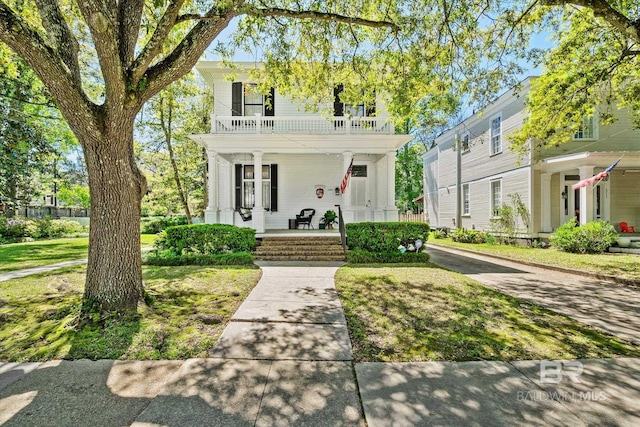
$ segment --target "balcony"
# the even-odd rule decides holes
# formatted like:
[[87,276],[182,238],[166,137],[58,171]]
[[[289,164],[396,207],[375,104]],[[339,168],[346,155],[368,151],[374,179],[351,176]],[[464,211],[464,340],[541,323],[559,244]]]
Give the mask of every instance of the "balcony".
[[211,115],[211,134],[305,134],[328,135],[357,135],[370,134],[393,135],[395,132],[393,123],[389,122],[384,118],[372,117],[332,117],[328,118],[303,116],[223,116]]

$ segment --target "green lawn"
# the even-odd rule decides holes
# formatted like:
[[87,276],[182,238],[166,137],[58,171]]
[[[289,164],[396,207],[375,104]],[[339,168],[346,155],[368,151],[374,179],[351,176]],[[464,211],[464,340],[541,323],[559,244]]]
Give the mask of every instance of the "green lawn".
[[343,267],[336,273],[336,285],[347,319],[355,360],[361,362],[386,361],[438,361],[602,358],[620,356],[640,357],[640,347],[632,345],[567,317],[492,290],[462,275],[435,267],[380,266],[367,267]]
[[39,275],[0,282],[0,361],[41,361],[57,359],[129,359],[133,360],[180,359],[208,357],[208,353],[234,312],[260,278],[261,270],[254,268],[212,267],[191,266],[185,267],[142,267],[147,295],[145,304],[139,305],[138,316],[125,319],[110,318],[94,319],[94,324],[82,326],[78,323],[86,266],[80,265]]
[[[87,258],[88,248],[88,237],[80,238],[67,238],[48,240],[43,240],[31,242],[0,245],[0,273],[69,261]],[[141,246],[144,248],[151,248],[157,235],[141,235]]]
[[516,260],[525,261],[574,269],[615,276],[629,279],[640,280],[640,256],[636,255],[607,253],[601,254],[574,254],[561,251],[554,248],[541,249],[537,248],[514,247],[505,245],[475,244],[470,244],[454,242],[450,239],[434,239],[430,237],[429,243],[475,251],[491,255],[496,255]]

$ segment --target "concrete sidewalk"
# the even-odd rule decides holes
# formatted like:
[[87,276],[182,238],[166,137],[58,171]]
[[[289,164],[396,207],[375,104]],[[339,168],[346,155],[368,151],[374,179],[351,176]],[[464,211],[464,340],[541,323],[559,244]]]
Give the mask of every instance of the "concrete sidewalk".
[[1,282],[13,279],[42,273],[70,266],[87,263],[87,259],[82,259],[80,260],[68,261],[59,263],[19,270],[9,272],[0,274],[0,282]]
[[338,266],[317,266],[303,263],[284,266],[263,265],[263,275],[259,283],[240,307],[207,358],[182,361],[56,361],[44,363],[0,364],[0,425],[61,427],[80,426],[365,426],[503,426],[526,425],[576,426],[597,425],[640,426],[640,359],[590,360],[580,361],[581,374],[577,375],[575,361],[552,366],[549,378],[557,382],[542,381],[540,361],[499,362],[353,363],[344,314],[337,296],[333,277]]

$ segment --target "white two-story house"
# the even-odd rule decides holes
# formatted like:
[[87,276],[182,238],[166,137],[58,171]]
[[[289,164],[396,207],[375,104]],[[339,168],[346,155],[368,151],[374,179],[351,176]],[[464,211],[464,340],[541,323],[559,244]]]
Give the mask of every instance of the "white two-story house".
[[[636,226],[640,225],[640,199],[637,195],[637,186],[640,179],[640,131],[633,129],[627,110],[617,111],[618,120],[610,125],[601,125],[595,117],[586,119],[579,131],[566,143],[534,153],[528,152],[521,158],[509,149],[509,134],[521,127],[526,116],[525,102],[532,78],[527,78],[517,90],[507,91],[482,111],[469,117],[437,138],[434,147],[423,155],[424,169],[425,210],[431,227],[491,229],[491,218],[496,216],[502,203],[510,203],[516,192],[529,211],[531,219],[528,230],[520,223],[522,236],[543,237],[576,215],[581,223],[599,219],[608,221],[618,229],[621,221]],[[573,190],[572,185],[601,172],[622,157],[621,161],[608,177],[597,184]]]
[[[334,89],[333,117],[308,112],[304,105],[274,90],[264,96],[258,90],[246,71],[260,65],[255,63],[237,63],[238,69],[225,68],[222,63],[201,61],[195,67],[214,90],[214,104],[210,133],[190,136],[193,140],[205,147],[208,155],[208,205],[205,211],[205,222],[253,227],[257,232],[291,228],[290,220],[303,209],[314,209],[316,213],[310,224],[317,229],[319,220],[326,210],[337,210],[336,205],[341,205],[345,222],[374,221],[378,222],[397,221],[398,213],[395,203],[395,151],[411,139],[410,135],[397,135],[379,95],[375,105],[345,105],[340,102],[340,86]],[[351,173],[348,186],[342,191],[341,184],[351,164]],[[233,71],[234,81],[227,79]]]

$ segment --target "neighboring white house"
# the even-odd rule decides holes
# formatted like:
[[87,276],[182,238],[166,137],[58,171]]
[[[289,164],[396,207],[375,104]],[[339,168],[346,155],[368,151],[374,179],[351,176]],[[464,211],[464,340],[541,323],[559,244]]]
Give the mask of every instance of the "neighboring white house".
[[[524,103],[533,77],[524,81],[518,89],[508,91],[481,112],[471,116],[437,138],[435,146],[423,156],[424,170],[425,211],[432,227],[491,229],[490,219],[495,216],[502,203],[510,203],[512,196],[517,193],[530,212],[531,222],[529,230],[522,232],[532,237],[543,236],[578,214],[581,224],[598,219],[607,220],[618,228],[621,221],[632,225],[640,225],[640,200],[637,191],[640,174],[640,132],[633,129],[628,114],[625,110],[618,111],[618,120],[610,125],[600,125],[596,117],[588,119],[570,141],[534,154],[528,153],[520,159],[509,148],[509,134],[521,127],[526,114]],[[572,191],[572,185],[604,170],[622,156],[622,160],[607,178],[598,184]]]
[[[336,205],[341,205],[345,222],[376,221],[398,221],[398,211],[395,205],[395,151],[411,139],[410,135],[396,135],[388,114],[379,99],[374,106],[346,106],[336,99],[333,118],[306,112],[303,105],[273,90],[267,95],[260,94],[245,70],[258,66],[254,63],[237,63],[238,69],[225,68],[222,63],[200,61],[195,68],[214,89],[214,106],[210,134],[190,135],[193,140],[205,147],[208,154],[208,205],[205,211],[205,222],[241,225],[251,227],[260,232],[270,229],[288,229],[290,220],[304,208],[316,209],[312,224],[317,229],[320,217],[328,210],[337,210]],[[351,179],[344,194],[340,189],[343,178],[353,160]],[[240,214],[241,208],[251,208],[251,219],[245,221]],[[225,79],[233,72],[236,81]],[[256,185],[256,171],[261,171],[258,177],[260,184]],[[341,88],[336,88],[333,95],[338,96]]]

